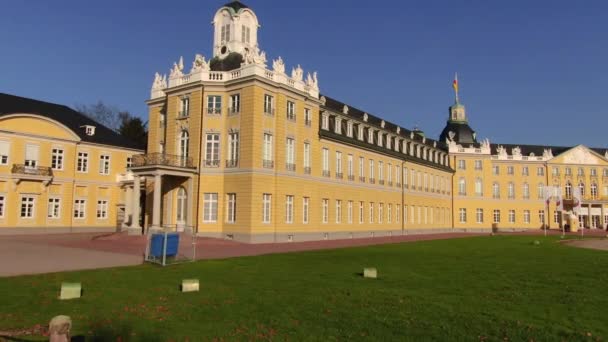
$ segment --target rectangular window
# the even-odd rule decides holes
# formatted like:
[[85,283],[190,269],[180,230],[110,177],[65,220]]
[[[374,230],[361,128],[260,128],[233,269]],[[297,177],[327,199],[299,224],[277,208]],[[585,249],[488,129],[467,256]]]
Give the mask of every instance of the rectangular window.
[[266,94],[264,96],[264,112],[265,114],[274,115],[274,100],[273,96]]
[[110,171],[110,156],[108,155],[100,155],[99,172],[100,174],[105,175],[109,175]]
[[528,176],[529,174],[529,167],[527,166],[523,166],[522,169],[522,175],[524,176]]
[[126,162],[126,167],[127,169],[132,168],[133,164],[133,158],[131,157],[127,157]]
[[500,167],[499,165],[495,165],[492,167],[493,175],[500,175]]
[[565,168],[565,174],[568,176],[572,175],[572,171],[570,167],[566,167],[568,168]]
[[287,101],[287,111],[286,115],[288,120],[292,121],[296,121],[295,103],[291,101]]
[[234,94],[230,96],[230,114],[235,114],[240,113],[240,94]]
[[[227,163],[227,167],[238,167],[239,155],[239,133],[237,132],[233,132],[228,134],[229,143],[228,158]],[[219,160],[219,155],[218,158]]]
[[392,204],[388,204],[387,209],[387,223],[392,223]]
[[557,167],[552,167],[552,175],[554,176],[558,176],[559,174],[559,168]]
[[205,159],[204,163],[205,167],[219,167],[220,157],[220,133],[207,133],[206,136],[206,142]]
[[524,219],[524,223],[529,224],[530,222],[530,211],[528,210],[524,210],[523,219]]
[[311,111],[309,108],[305,108],[304,110],[305,120],[305,125],[310,127],[312,124],[312,116]]
[[209,95],[207,98],[207,113],[213,115],[221,115],[222,100],[221,96],[217,95]]
[[263,199],[262,222],[265,223],[271,223],[271,205],[272,195],[270,194],[263,194]]
[[395,172],[396,182],[396,186],[400,186],[401,184],[401,167],[397,165],[396,167],[395,165]]
[[360,156],[359,159],[359,176],[361,182],[365,181],[364,164],[364,157]]
[[466,210],[466,208],[460,208],[459,211],[459,219],[460,223],[466,223],[467,219]]
[[5,141],[0,141],[0,165],[8,165],[9,155],[10,146],[9,142]]
[[369,174],[370,182],[373,183],[375,182],[375,176],[374,178],[375,171],[374,160],[370,159],[369,162]]
[[34,205],[35,201],[34,197],[25,196],[21,198],[21,208],[20,217],[23,218],[33,218],[34,216]]
[[354,223],[353,222],[353,203],[352,201],[348,201],[347,208],[347,222],[350,224]]
[[544,167],[538,167],[537,170],[537,175],[540,176],[544,176]]
[[36,168],[38,164],[37,165],[39,154],[39,146],[37,145],[32,145],[28,144],[26,145],[25,154],[25,167],[30,168]]
[[304,154],[303,158],[304,162],[304,172],[307,174],[311,174],[311,165],[310,160],[311,162],[310,155],[310,143],[306,142],[304,144]]
[[292,195],[287,195],[286,198],[286,205],[285,222],[289,224],[293,223],[293,218],[294,196]]
[[82,219],[86,218],[86,200],[84,199],[75,199],[74,202],[74,212],[73,217],[76,219]]
[[359,203],[359,224],[363,224],[364,220],[364,203],[365,202],[361,201]]
[[2,218],[4,217],[5,207],[5,197],[4,195],[0,195],[0,218]]
[[336,177],[338,178],[342,178],[343,174],[342,165],[342,153],[338,151],[336,151]]
[[99,219],[107,219],[108,217],[108,201],[106,200],[98,200],[97,203],[96,214],[96,218]]
[[379,161],[378,164],[378,177],[380,182],[383,183],[384,181],[384,174],[383,161]]
[[409,187],[408,182],[408,170],[407,168],[403,168],[403,183],[405,188],[407,189]]
[[477,208],[476,211],[476,222],[479,223],[483,223],[483,209],[481,208]]
[[515,210],[509,210],[509,214],[508,219],[509,217],[509,223],[515,223]]
[[464,160],[458,160],[458,169],[461,170],[465,170],[466,168],[466,161]]
[[384,213],[384,203],[379,203],[378,218],[378,223],[383,223]]
[[77,165],[77,172],[86,173],[88,172],[88,158],[89,156],[87,152],[78,152]]
[[475,170],[482,170],[482,161],[480,160],[475,160]]
[[559,224],[559,218],[560,214],[559,211],[556,210],[555,212],[554,210],[553,221],[555,224]]
[[184,118],[189,116],[189,108],[190,101],[189,97],[182,97],[180,103],[180,107],[179,116],[180,118]]
[[336,223],[341,223],[342,219],[342,201],[340,200],[336,200],[336,216],[335,221],[336,219]]
[[500,223],[500,218],[501,220],[500,210],[494,210],[493,213],[493,223]]
[[328,223],[328,219],[329,219],[328,215],[329,207],[329,200],[327,199],[322,199],[322,223]]
[[236,194],[234,193],[228,193],[226,196],[227,201],[226,210],[226,222],[229,223],[235,223],[236,221]]
[[350,180],[354,180],[354,172],[353,161],[353,157],[350,153],[347,157],[347,165],[348,171],[347,169],[348,175],[348,179]]
[[507,166],[507,174],[510,175],[514,175],[514,167],[512,166]]
[[204,208],[203,223],[212,223],[217,222],[218,206],[218,193],[204,193]]
[[289,171],[295,171],[295,142],[293,138],[287,138],[286,141],[286,169]]
[[408,206],[406,205],[404,205],[403,210],[403,222],[405,225],[408,221]]
[[370,202],[369,207],[369,221],[370,223],[374,223],[374,203],[372,202]]
[[310,205],[309,201],[310,201],[309,197],[304,197],[303,200],[303,222],[304,224],[308,224],[309,220],[309,205]]
[[263,163],[265,168],[272,168],[274,167],[273,162],[273,138],[272,134],[266,133],[264,133],[264,142],[263,159]]
[[543,210],[539,210],[538,212],[539,222],[542,224],[546,223],[545,222],[545,211]]
[[323,175],[329,177],[329,171],[330,173],[329,166],[329,151],[327,148],[323,148],[322,151],[322,158],[323,166],[322,164],[323,170]]
[[51,161],[51,168],[54,170],[63,170],[64,150],[62,149],[57,148],[53,148],[52,150]]
[[56,219],[60,218],[60,212],[61,214],[60,205],[61,201],[60,198],[49,198],[48,201],[47,213],[47,217],[52,219]]
[[399,223],[400,221],[400,210],[401,206],[398,204],[395,205],[396,210],[396,214],[395,219],[396,217],[396,223]]

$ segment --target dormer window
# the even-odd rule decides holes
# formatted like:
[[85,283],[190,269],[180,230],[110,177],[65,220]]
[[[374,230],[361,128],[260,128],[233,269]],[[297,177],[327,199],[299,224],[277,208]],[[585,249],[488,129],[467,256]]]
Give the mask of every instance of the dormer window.
[[329,116],[328,114],[324,112],[322,115],[322,129],[327,130],[329,130]]
[[358,140],[363,141],[364,137],[364,127],[362,125],[358,125]]
[[383,135],[382,131],[378,131],[378,137],[377,142],[378,146],[383,146]]
[[244,25],[242,27],[242,42],[248,44],[250,43],[251,32],[250,28]]
[[95,128],[97,127],[90,125],[87,125],[83,126],[85,129],[85,134],[89,136],[93,136],[95,133]]
[[347,124],[347,136],[352,138],[353,136],[353,123],[352,121],[348,121]]
[[334,130],[336,134],[341,134],[341,119],[337,117],[335,119],[335,125]]

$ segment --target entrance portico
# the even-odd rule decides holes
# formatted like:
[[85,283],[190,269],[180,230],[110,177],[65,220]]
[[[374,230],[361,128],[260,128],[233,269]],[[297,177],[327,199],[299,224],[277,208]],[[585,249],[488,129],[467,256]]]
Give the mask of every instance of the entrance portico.
[[[132,171],[134,175],[134,187],[131,199],[133,217],[139,217],[141,208],[140,198],[136,195],[141,187],[141,178],[145,177],[147,190],[152,184],[152,218],[148,225],[148,229],[156,229],[173,227],[177,230],[192,229],[193,225],[193,218],[192,205],[186,204],[193,198],[194,188],[194,176],[196,172],[191,159],[179,156],[169,155],[158,153],[134,156]],[[139,224],[139,220],[133,219],[128,230],[134,234],[140,234],[142,228]],[[178,211],[174,222],[172,210],[172,204],[173,194],[176,194]],[[163,195],[167,195],[171,200],[163,202]],[[162,214],[166,209],[166,215]]]

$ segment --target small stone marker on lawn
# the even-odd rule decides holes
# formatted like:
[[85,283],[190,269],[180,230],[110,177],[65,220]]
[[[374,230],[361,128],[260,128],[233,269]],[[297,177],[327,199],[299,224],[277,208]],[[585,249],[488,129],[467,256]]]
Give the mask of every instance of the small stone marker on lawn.
[[49,325],[49,342],[70,342],[70,332],[72,324],[71,318],[69,316],[62,315],[54,317],[50,322]]
[[364,268],[364,270],[363,274],[364,278],[369,278],[376,279],[377,277],[377,269],[375,268]]
[[184,279],[183,281],[182,279],[181,291],[184,292],[198,292],[199,290],[199,280],[197,279]]
[[82,290],[81,283],[71,283],[63,282],[61,285],[60,297],[58,298],[61,300],[80,298],[82,294]]

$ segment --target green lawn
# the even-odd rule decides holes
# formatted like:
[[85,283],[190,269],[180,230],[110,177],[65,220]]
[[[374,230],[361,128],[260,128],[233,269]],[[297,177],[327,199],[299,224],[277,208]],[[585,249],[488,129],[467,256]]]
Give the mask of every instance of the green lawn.
[[[47,324],[54,315],[67,314],[74,320],[73,335],[84,335],[87,340],[117,340],[111,336],[122,335],[121,341],[187,340],[192,341],[211,340],[340,341],[363,340],[512,341],[545,341],[604,340],[608,338],[608,253],[559,245],[555,237],[490,236],[484,237],[264,256],[200,262],[161,268],[154,265],[0,279],[0,331]],[[70,301],[58,301],[58,291],[61,281],[81,281],[84,289],[84,298]],[[201,292],[182,294],[177,290],[183,278],[200,278]],[[363,279],[359,274],[365,266],[377,267],[380,279],[376,280]]]

